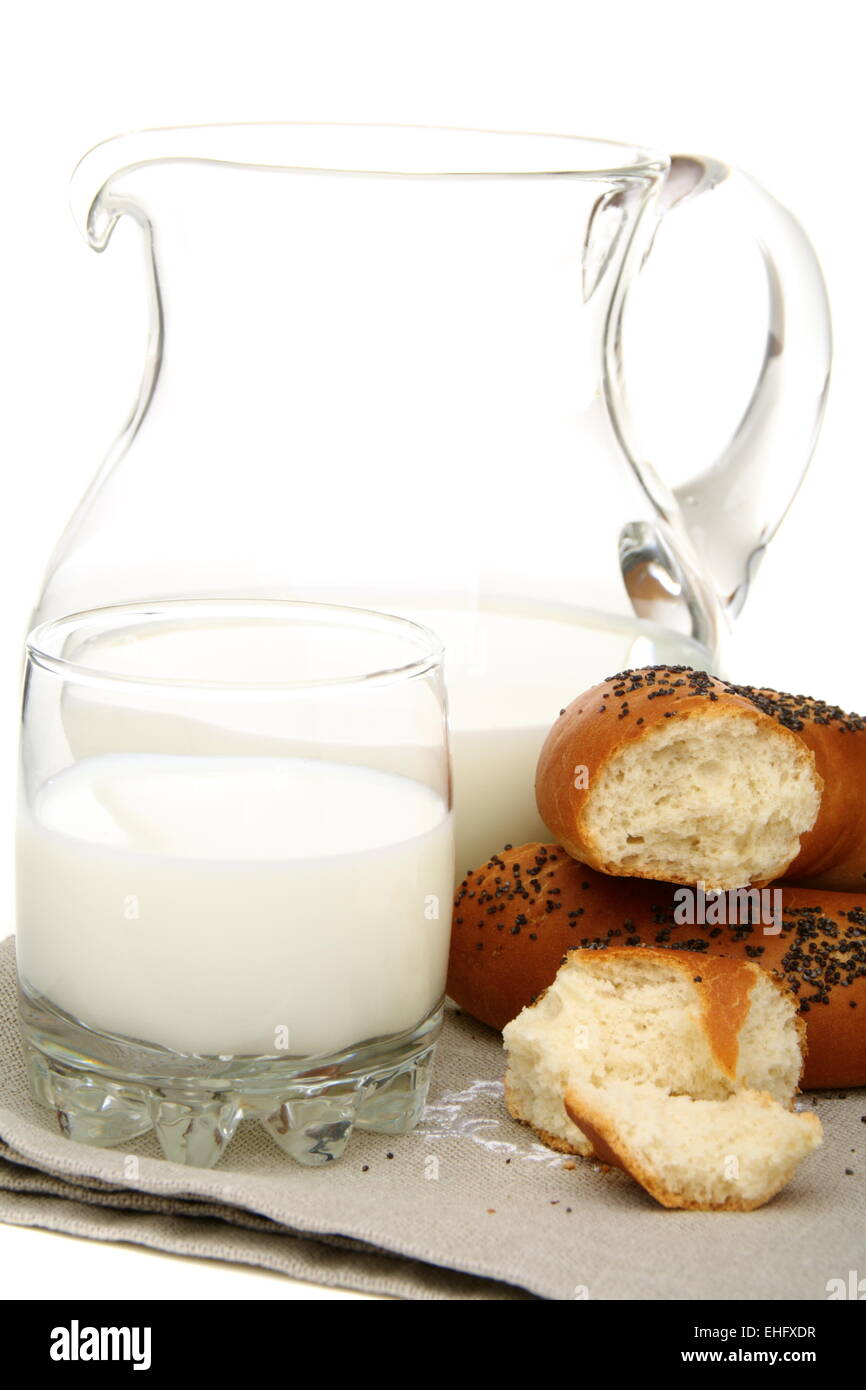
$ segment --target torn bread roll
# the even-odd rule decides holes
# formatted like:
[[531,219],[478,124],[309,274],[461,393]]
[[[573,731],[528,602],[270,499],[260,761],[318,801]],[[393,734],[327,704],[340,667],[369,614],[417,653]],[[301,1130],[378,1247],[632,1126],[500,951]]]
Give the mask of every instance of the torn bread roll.
[[790,1106],[797,1089],[803,1065],[803,1027],[790,996],[768,973],[752,963],[721,958],[703,959],[697,952],[616,947],[602,953],[578,948],[567,955],[550,986],[503,1029],[503,1039],[509,1057],[504,1089],[510,1114],[530,1125],[548,1146],[589,1157],[594,1147],[564,1111],[564,1093],[581,1082],[601,1087],[617,1081],[662,1086],[669,1092],[717,1102],[744,1088],[768,1092],[781,1105]]
[[808,1048],[802,1085],[807,1088],[840,1087],[866,1084],[866,891],[861,896],[779,886],[728,895],[714,902],[671,884],[609,877],[574,861],[561,846],[532,844],[504,850],[464,879],[455,901],[447,988],[450,996],[471,1015],[499,1031],[551,983],[566,952],[578,946],[598,951],[622,945],[696,950],[704,957],[721,956],[758,963],[780,974],[796,997],[807,1029]]
[[[688,668],[671,666],[624,671],[573,700],[554,725],[541,751],[536,778],[536,800],[542,821],[573,857],[603,872],[725,889],[777,880],[797,861],[797,873],[825,870],[834,854],[841,869],[847,851],[838,844],[839,819],[832,809],[819,815],[826,775],[834,775],[827,797],[832,808],[839,799],[854,801],[850,782],[838,787],[836,762],[822,752],[821,758],[803,736],[808,720],[798,697],[774,696],[737,687]],[[816,742],[834,747],[844,739],[839,722],[815,726]],[[861,864],[866,869],[866,823]]]
[[503,1030],[508,1057],[504,1092],[510,1114],[532,1127],[546,1144],[561,1151],[595,1157],[624,1168],[665,1206],[746,1210],[762,1205],[790,1179],[798,1162],[821,1142],[821,1125],[813,1113],[794,1114],[792,1107],[802,1067],[803,1028],[790,992],[753,962],[703,957],[698,953],[619,947],[602,952],[570,951],[549,988]]

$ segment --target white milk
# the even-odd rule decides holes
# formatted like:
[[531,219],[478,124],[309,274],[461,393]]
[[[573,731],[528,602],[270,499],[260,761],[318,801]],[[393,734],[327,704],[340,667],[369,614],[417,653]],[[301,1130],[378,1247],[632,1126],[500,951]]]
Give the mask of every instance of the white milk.
[[[457,879],[506,845],[551,838],[535,809],[534,782],[536,765],[543,741],[562,708],[585,689],[625,667],[663,661],[706,667],[707,654],[689,639],[634,619],[609,617],[566,606],[488,603],[483,609],[427,608],[405,597],[383,594],[370,597],[378,608],[418,620],[434,630],[444,643],[450,715]],[[358,726],[327,736],[316,748],[288,736],[285,705],[240,702],[236,710],[220,709],[219,718],[203,713],[202,701],[192,698],[185,713],[174,694],[161,712],[152,694],[147,709],[136,710],[125,692],[125,707],[78,702],[73,690],[65,700],[63,721],[71,751],[76,757],[115,750],[289,754],[357,761],[406,774],[437,787],[441,782],[440,748],[418,739],[417,705],[407,706],[406,725],[400,728],[392,705],[377,713],[374,697],[358,712]],[[180,628],[169,634],[161,630],[111,650],[110,668],[135,674],[149,660],[152,668],[206,675],[220,668],[219,643],[207,629],[189,633]],[[261,634],[251,632],[249,661],[239,660],[239,669],[254,663],[258,678],[281,679],[281,650],[274,645],[272,670],[263,670]],[[301,725],[296,699],[292,717]]]
[[85,758],[46,783],[20,818],[18,849],[18,951],[22,975],[32,988],[86,1025],[185,1052],[212,1055],[324,1054],[413,1027],[438,1003],[445,986],[453,865],[451,821],[441,797],[426,785],[389,772],[319,760],[126,753]]
[[551,840],[536,810],[534,789],[536,766],[544,740],[562,708],[581,692],[627,666],[664,661],[705,667],[707,654],[689,640],[639,621],[605,616],[565,606],[527,605],[492,606],[473,613],[399,608],[400,614],[415,618],[438,632],[445,645],[445,671],[449,696],[458,879],[507,845]]

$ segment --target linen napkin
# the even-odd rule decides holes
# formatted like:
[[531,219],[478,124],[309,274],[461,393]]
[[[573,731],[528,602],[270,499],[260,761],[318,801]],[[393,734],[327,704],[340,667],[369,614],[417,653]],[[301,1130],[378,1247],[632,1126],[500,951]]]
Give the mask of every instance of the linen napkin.
[[412,1300],[827,1299],[828,1281],[866,1270],[866,1092],[820,1093],[802,1098],[818,1112],[826,1130],[824,1146],[806,1160],[789,1186],[765,1208],[751,1214],[664,1211],[623,1174],[551,1152],[506,1113],[502,1097],[503,1052],[499,1035],[451,1009],[437,1051],[429,1103],[419,1128],[405,1137],[355,1133],[342,1159],[321,1168],[302,1168],[280,1152],[254,1122],[243,1122],[218,1166],[208,1171],[165,1162],[151,1133],[117,1151],[72,1143],[60,1134],[55,1116],[30,1100],[17,1026],[14,939],[0,943],[0,1220],[89,1238],[138,1244],[167,1252],[255,1265],[312,1282]]

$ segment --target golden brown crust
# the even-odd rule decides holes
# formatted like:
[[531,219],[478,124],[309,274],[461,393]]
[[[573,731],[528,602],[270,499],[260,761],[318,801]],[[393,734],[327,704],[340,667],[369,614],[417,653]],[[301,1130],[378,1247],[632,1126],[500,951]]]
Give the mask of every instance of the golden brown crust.
[[[588,828],[585,812],[594,782],[604,765],[626,745],[639,741],[670,720],[744,719],[789,739],[801,757],[805,752],[814,769],[817,759],[795,730],[729,683],[689,668],[672,666],[642,668],[620,673],[579,696],[563,711],[547,737],[537,765],[536,800],[540,816],[555,838],[578,860],[612,876],[622,874],[621,865],[607,860]],[[634,866],[628,876],[653,878],[653,873]],[[779,875],[789,867],[786,863],[779,865]]]
[[[698,952],[704,964],[718,957],[752,962],[778,972],[784,985],[795,991],[805,1025],[808,1048],[802,1084],[805,1088],[840,1087],[866,1084],[866,897],[781,886],[782,923],[779,935],[765,935],[761,925],[677,925],[674,919],[677,889],[673,885],[604,876],[571,859],[561,846],[532,844],[504,851],[467,877],[458,893],[453,916],[448,993],[468,1013],[499,1030],[552,983],[564,955],[573,948],[598,949],[631,945]],[[764,889],[770,906],[774,889]]]
[[703,958],[698,952],[679,953],[687,957],[689,962],[688,970],[700,972],[700,995],[705,1029],[710,1046],[720,1066],[730,1078],[735,1079],[739,1053],[739,1034],[749,1010],[750,997],[760,968],[749,962],[723,957]]
[[[611,1118],[592,1105],[588,1094],[572,1087],[565,1095],[565,1107],[570,1119],[588,1138],[598,1161],[626,1172],[646,1190],[655,1200],[668,1209],[749,1211],[759,1208],[777,1194],[790,1178],[796,1164],[792,1164],[789,1170],[783,1173],[775,1184],[754,1200],[727,1198],[724,1202],[712,1204],[686,1200],[664,1184],[657,1174],[650,1171],[627,1146]],[[768,1108],[775,1108],[776,1104],[767,1093],[755,1093]],[[820,1122],[816,1116],[807,1113],[803,1119],[820,1132]]]
[[819,887],[842,892],[866,893],[866,796],[862,795],[866,778],[866,721],[861,717],[813,699],[766,690],[752,692],[752,697],[766,713],[790,726],[814,756],[816,770],[824,785],[821,804],[815,826],[801,837],[800,853],[784,873],[786,881],[799,886]]

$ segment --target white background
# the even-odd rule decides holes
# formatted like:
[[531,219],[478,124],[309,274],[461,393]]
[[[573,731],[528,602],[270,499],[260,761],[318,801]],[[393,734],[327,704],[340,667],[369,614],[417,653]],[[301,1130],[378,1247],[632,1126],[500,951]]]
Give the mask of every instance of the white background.
[[[556,131],[622,139],[664,150],[708,152],[749,170],[802,220],[822,261],[834,315],[835,367],[828,414],[812,469],[762,569],[737,634],[737,670],[862,709],[866,704],[859,597],[865,490],[861,433],[863,398],[863,37],[856,4],[827,0],[819,7],[794,0],[729,0],[723,5],[625,0],[610,4],[445,0],[434,3],[302,3],[81,0],[74,5],[37,1],[6,12],[0,37],[0,137],[2,144],[0,415],[3,503],[0,509],[0,864],[4,934],[12,921],[11,848],[20,644],[48,552],[119,426],[136,389],[142,344],[142,306],[124,260],[93,256],[74,229],[66,201],[68,176],[79,155],[100,139],[130,128],[211,121],[288,120],[397,121]],[[0,1287],[9,1297],[129,1297],[289,1298],[329,1296],[272,1277],[0,1227]],[[717,395],[721,420],[733,419],[744,400],[741,362],[751,364],[749,343],[717,342],[709,320],[677,365],[670,341],[667,388],[701,387],[700,402]],[[707,256],[692,244],[704,222],[685,213],[680,227],[659,240],[657,272],[674,329]],[[697,457],[703,458],[720,425],[686,413]]]

